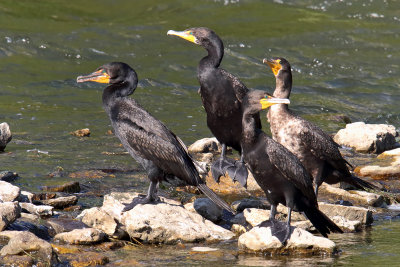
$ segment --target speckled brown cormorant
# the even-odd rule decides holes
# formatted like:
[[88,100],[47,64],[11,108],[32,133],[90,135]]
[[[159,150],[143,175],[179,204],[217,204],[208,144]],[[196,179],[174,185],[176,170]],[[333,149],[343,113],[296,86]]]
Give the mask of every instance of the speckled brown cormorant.
[[133,99],[127,96],[132,94],[136,88],[138,81],[137,74],[131,67],[124,63],[118,62],[112,62],[99,67],[96,71],[86,76],[79,76],[76,82],[83,82],[90,81],[109,84],[104,90],[102,96],[103,106],[111,121],[115,134],[119,139],[125,148],[135,160],[143,166],[147,173],[150,184],[146,197],[135,198],[130,205],[127,206],[125,210],[129,210],[138,204],[142,204],[157,201],[157,190],[159,182],[166,181],[177,186],[190,185],[195,186],[215,203],[222,208],[234,213],[227,203],[221,199],[209,188],[206,185],[200,177],[198,172],[182,141],[161,122],[151,115],[145,110]]
[[[246,186],[248,173],[242,156],[240,142],[242,130],[241,122],[242,120],[242,101],[244,97],[249,90],[239,79],[223,69],[219,67],[224,54],[224,49],[223,42],[215,32],[207,28],[201,27],[197,28],[192,28],[178,32],[170,30],[167,35],[175,35],[201,46],[207,50],[208,55],[201,59],[198,66],[198,79],[201,86],[199,91],[207,116],[207,124],[212,133],[222,145],[222,150],[221,157],[214,162],[211,168],[214,179],[218,182],[220,176],[224,175],[226,169],[233,181],[238,181],[244,186]],[[235,162],[226,157],[226,148],[228,145],[241,153],[241,159]],[[258,114],[254,114],[257,123],[257,127],[261,129],[261,122]]]
[[[339,146],[332,138],[316,125],[304,119],[292,112],[286,104],[273,105],[268,112],[268,118],[273,139],[280,143],[297,156],[311,175],[312,175],[315,189],[315,194],[318,195],[318,187],[324,182],[331,184],[341,182],[345,182],[354,186],[359,189],[363,189],[368,188],[373,189],[377,189],[377,187],[352,175],[346,165],[351,165],[340,155]],[[292,86],[292,78],[291,67],[289,63],[286,59],[277,57],[270,59],[264,59],[263,63],[268,64],[271,68],[276,78],[276,88],[273,94],[274,97],[285,98],[289,98]]]
[[[291,214],[292,210],[303,212],[319,232],[326,237],[331,232],[343,232],[340,228],[318,209],[318,205],[316,196],[314,192],[310,175],[296,156],[283,146],[269,137],[261,130],[257,126],[254,117],[259,111],[277,103],[289,103],[288,99],[275,99],[260,90],[255,90],[248,93],[243,102],[244,111],[243,118],[243,131],[242,144],[244,159],[252,173],[256,181],[266,194],[267,198],[271,205],[271,211],[270,220],[272,228],[272,233],[278,237],[283,244],[290,236],[290,228]],[[275,221],[276,207],[280,203],[288,207],[288,217],[283,239],[277,232],[282,231],[274,225],[280,225]]]

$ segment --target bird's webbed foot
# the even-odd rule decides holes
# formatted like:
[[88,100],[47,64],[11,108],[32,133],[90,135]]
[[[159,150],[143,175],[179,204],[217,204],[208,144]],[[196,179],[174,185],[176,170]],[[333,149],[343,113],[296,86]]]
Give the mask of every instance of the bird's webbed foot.
[[220,157],[212,163],[211,168],[212,175],[214,179],[217,183],[219,183],[220,177],[225,175],[225,171],[226,172],[228,168],[233,167],[235,166],[235,162],[233,159],[224,157]]
[[236,161],[234,165],[234,166],[226,168],[229,175],[234,182],[237,181],[244,187],[247,188],[248,169],[247,171],[247,169],[244,161]]
[[150,197],[146,195],[140,195],[137,197],[133,198],[132,202],[128,204],[125,204],[125,208],[123,209],[123,213],[132,209],[137,205],[142,204],[142,205],[152,203],[156,203],[160,201],[160,198],[158,197]]
[[286,245],[287,241],[290,237],[291,233],[291,229],[289,225],[289,228],[286,222],[282,222],[275,219],[270,219],[268,220],[263,222],[258,225],[260,227],[270,227],[272,235],[278,238],[282,245]]

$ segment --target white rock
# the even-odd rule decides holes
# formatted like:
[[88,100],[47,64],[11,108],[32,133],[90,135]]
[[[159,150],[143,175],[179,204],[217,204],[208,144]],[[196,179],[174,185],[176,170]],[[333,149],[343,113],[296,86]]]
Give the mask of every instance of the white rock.
[[53,211],[54,207],[45,205],[35,205],[31,203],[27,203],[21,202],[19,204],[21,207],[23,209],[29,212],[29,213],[38,215],[43,216],[49,216],[53,215]]
[[6,122],[4,122],[0,124],[0,151],[4,151],[5,148],[7,144],[11,141],[12,137],[12,135],[9,126]]
[[347,124],[345,129],[341,129],[334,137],[335,142],[341,145],[348,146],[353,148],[359,152],[374,153],[378,154],[386,150],[392,149],[395,144],[395,138],[398,134],[394,126],[393,125],[379,124],[366,124],[363,122],[357,122],[355,123]]
[[259,209],[253,208],[249,208],[251,209],[244,209],[243,214],[247,222],[252,226],[256,226],[265,221],[269,219],[270,215],[270,211],[268,210]]
[[332,219],[333,222],[340,228],[345,232],[356,232],[361,230],[363,226],[362,222],[357,220],[350,221],[345,218],[341,216],[333,216]]
[[107,213],[101,209],[97,207],[92,208],[84,210],[77,218],[77,219],[81,219],[82,222],[91,227],[101,230],[105,233],[110,236],[114,236],[117,230],[117,223],[114,218]]
[[196,142],[189,146],[188,151],[191,153],[202,153],[213,152],[217,152],[221,150],[221,146],[217,139],[214,137],[212,138],[204,138],[196,141]]
[[256,252],[261,252],[275,254],[303,254],[326,253],[332,253],[336,248],[335,243],[327,238],[315,236],[308,232],[299,228],[291,227],[292,234],[284,247],[277,237],[273,236],[269,227],[254,227],[253,229],[245,233],[239,237],[238,242],[239,249]]
[[21,191],[20,188],[9,183],[4,181],[0,181],[0,202],[12,202],[18,199]]
[[368,225],[372,223],[373,222],[372,211],[372,210],[361,207],[353,206],[346,206],[331,204],[324,203],[320,202],[319,205],[319,210],[323,212],[325,214],[331,219],[336,216],[340,216],[345,218],[349,221],[359,221],[363,224]]
[[12,223],[18,218],[20,217],[21,211],[20,206],[19,208],[18,202],[2,202],[4,203],[0,203],[0,231],[3,231],[6,227]]
[[105,233],[100,230],[92,228],[85,228],[81,229],[76,229],[72,231],[69,232],[65,232],[57,234],[54,238],[55,240],[59,240],[63,242],[71,244],[84,245],[88,245],[98,243],[105,240],[106,235],[105,234]]

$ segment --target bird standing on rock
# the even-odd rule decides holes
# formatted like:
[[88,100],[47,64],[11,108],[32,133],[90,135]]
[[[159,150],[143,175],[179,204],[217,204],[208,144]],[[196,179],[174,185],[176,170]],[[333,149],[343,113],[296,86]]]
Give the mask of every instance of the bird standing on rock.
[[[318,195],[318,189],[322,182],[333,184],[340,182],[345,182],[354,186],[359,189],[378,189],[376,186],[352,175],[348,169],[347,164],[351,166],[342,156],[339,150],[339,146],[332,138],[316,125],[298,116],[290,110],[287,104],[279,104],[271,107],[268,112],[268,118],[273,139],[280,143],[297,156],[304,166],[312,176],[316,195]],[[291,67],[289,63],[285,58],[275,57],[270,59],[264,59],[263,63],[268,64],[275,76],[276,80],[276,87],[273,94],[274,97],[285,98],[289,98],[292,86],[292,78]]]
[[125,208],[125,211],[132,209],[135,205],[155,202],[158,200],[157,191],[159,182],[166,181],[177,186],[181,186],[190,185],[195,186],[216,204],[220,207],[234,213],[230,206],[213,192],[204,182],[200,177],[198,172],[182,141],[161,122],[144,110],[134,99],[127,97],[133,93],[136,88],[138,82],[138,78],[136,72],[131,67],[124,63],[118,62],[112,62],[99,67],[96,71],[88,75],[78,77],[76,82],[85,82],[90,81],[108,84],[102,94],[103,106],[111,121],[115,134],[119,139],[124,147],[137,162],[141,164],[147,173],[150,185],[146,196],[133,199],[132,203]]
[[[289,238],[291,233],[290,226],[292,210],[303,212],[319,232],[326,237],[331,232],[343,232],[340,228],[318,209],[317,197],[314,193],[310,175],[296,156],[283,146],[272,139],[260,129],[257,128],[257,124],[254,118],[254,114],[258,114],[261,110],[279,104],[289,104],[289,99],[275,98],[268,95],[263,91],[255,90],[248,93],[243,102],[243,129],[242,144],[244,159],[248,165],[257,183],[264,191],[271,206],[270,220],[262,224],[264,226],[271,226],[271,231],[284,245]],[[288,208],[288,214],[286,226],[283,227],[275,218],[277,206],[280,202]]]
[[[198,66],[197,76],[201,87],[199,91],[207,116],[207,124],[212,133],[222,145],[222,150],[221,157],[214,162],[211,167],[213,177],[218,183],[220,176],[224,175],[226,171],[234,181],[238,181],[245,187],[247,183],[248,172],[243,157],[242,149],[240,143],[242,132],[242,103],[243,99],[249,90],[239,79],[225,70],[219,67],[224,54],[224,49],[223,42],[215,32],[207,28],[201,27],[197,28],[192,28],[182,31],[168,31],[167,35],[174,35],[201,46],[207,50],[208,55],[201,59]],[[240,153],[241,157],[239,161],[234,161],[226,157],[226,149],[228,145]],[[261,128],[261,121],[258,113],[253,115],[257,124],[257,128]]]

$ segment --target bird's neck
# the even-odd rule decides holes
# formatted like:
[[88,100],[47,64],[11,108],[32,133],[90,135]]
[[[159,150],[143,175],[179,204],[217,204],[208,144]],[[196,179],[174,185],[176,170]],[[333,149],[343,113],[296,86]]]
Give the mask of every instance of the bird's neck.
[[131,81],[127,80],[129,81],[124,81],[120,83],[108,85],[104,90],[102,96],[103,106],[106,110],[108,113],[108,109],[113,105],[111,105],[113,101],[126,97],[132,94],[136,88],[137,82]]
[[291,73],[285,72],[283,73],[279,73],[277,77],[276,78],[276,87],[273,94],[274,97],[283,98],[289,98],[290,96],[292,85],[292,78]]
[[222,60],[224,53],[224,48],[223,44],[221,40],[215,40],[215,42],[206,46],[205,47],[208,52],[208,55],[201,59],[200,63],[199,64],[199,72],[203,69],[210,68],[218,68]]
[[242,128],[243,126],[242,133],[242,142],[247,143],[251,143],[255,141],[256,140],[260,130],[254,117],[256,117],[254,115],[260,111],[253,110],[249,108],[244,111],[242,121]]

